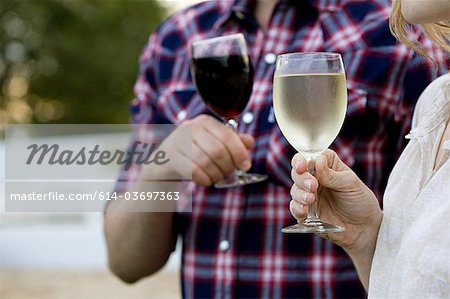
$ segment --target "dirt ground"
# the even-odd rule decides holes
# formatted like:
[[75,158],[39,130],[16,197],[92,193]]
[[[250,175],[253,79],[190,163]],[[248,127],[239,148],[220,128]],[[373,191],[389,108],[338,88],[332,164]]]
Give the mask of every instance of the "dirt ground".
[[0,269],[0,298],[5,299],[119,299],[142,299],[146,298],[157,299],[175,299],[180,298],[180,292],[179,273],[174,271],[164,270],[149,278],[143,280],[133,285],[124,284],[108,272],[83,272],[47,270],[43,271],[35,271],[29,270],[25,271],[9,270]]

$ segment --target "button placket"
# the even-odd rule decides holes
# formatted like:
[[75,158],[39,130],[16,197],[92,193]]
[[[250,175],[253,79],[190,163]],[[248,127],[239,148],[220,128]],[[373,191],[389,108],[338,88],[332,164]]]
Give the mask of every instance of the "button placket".
[[242,117],[242,121],[243,123],[248,125],[249,124],[253,122],[254,118],[254,116],[252,112],[246,112]]
[[275,63],[276,62],[276,58],[277,58],[276,54],[275,54],[271,52],[264,54],[264,60],[266,64],[271,65]]
[[179,121],[184,121],[186,119],[187,113],[185,110],[181,110],[177,115],[178,122]]

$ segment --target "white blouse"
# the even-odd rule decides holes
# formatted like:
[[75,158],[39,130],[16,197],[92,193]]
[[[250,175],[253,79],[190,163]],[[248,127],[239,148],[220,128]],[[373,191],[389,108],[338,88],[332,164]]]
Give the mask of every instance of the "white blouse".
[[436,156],[450,113],[450,74],[446,74],[430,84],[419,99],[413,119],[413,128],[408,136],[411,140],[399,159],[390,176],[384,198],[384,214],[378,237],[377,244],[372,264],[369,286],[369,298],[450,298],[450,141],[444,142],[441,158],[436,162]]

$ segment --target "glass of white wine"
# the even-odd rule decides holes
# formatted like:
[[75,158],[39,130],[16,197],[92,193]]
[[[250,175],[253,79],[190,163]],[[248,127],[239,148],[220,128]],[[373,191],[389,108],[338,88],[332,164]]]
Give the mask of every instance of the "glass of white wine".
[[[281,131],[291,145],[308,160],[308,172],[314,175],[315,169],[315,160],[325,149],[329,147],[339,133],[345,118],[347,106],[347,93],[345,73],[341,55],[336,53],[304,52],[306,53],[290,53],[279,55],[277,59],[273,90],[273,102],[276,119]],[[318,233],[343,232],[344,228],[339,226],[322,222],[317,213],[317,206],[318,198],[316,193],[316,201],[309,207],[306,219],[296,224],[282,229],[282,233]]]

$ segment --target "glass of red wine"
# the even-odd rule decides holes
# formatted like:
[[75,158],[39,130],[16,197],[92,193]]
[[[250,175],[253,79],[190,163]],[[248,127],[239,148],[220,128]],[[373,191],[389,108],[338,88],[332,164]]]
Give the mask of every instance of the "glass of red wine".
[[[228,126],[237,132],[238,123],[237,118],[245,108],[251,96],[253,84],[253,70],[248,53],[244,36],[240,33],[201,40],[193,42],[191,46],[191,53],[192,57],[191,70],[197,90],[208,108]],[[251,174],[241,170],[236,169],[233,175],[226,177],[221,181],[214,184],[215,188],[226,188],[245,185],[260,182],[267,179],[267,175],[255,174]]]

